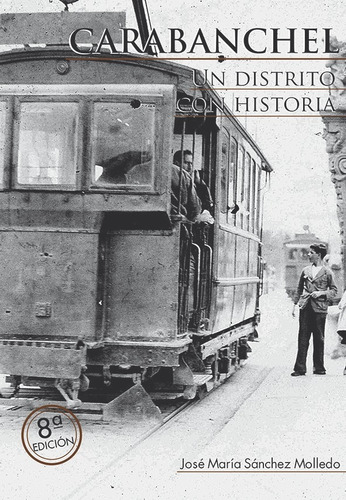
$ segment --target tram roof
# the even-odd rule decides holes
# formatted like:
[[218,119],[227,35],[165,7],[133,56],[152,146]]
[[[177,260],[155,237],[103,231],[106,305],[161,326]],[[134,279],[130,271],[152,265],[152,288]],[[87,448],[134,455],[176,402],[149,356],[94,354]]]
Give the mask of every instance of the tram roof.
[[[2,46],[0,52],[0,64],[23,61],[24,60],[45,59],[51,57],[68,58],[71,60],[82,60],[86,59],[90,61],[109,62],[111,61],[137,65],[158,71],[165,72],[178,76],[179,80],[177,87],[178,91],[182,90],[188,95],[185,90],[189,89],[191,91],[193,68],[171,60],[147,55],[137,54],[125,54],[121,53],[113,54],[104,53],[84,56],[78,56],[67,46],[56,45],[46,46],[39,45],[39,46],[8,47]],[[208,93],[220,110],[226,111],[225,116],[227,116],[241,133],[262,158],[262,169],[270,173],[274,170],[260,148],[240,121],[222,101],[218,94],[212,87],[209,82],[205,82],[202,89],[195,88],[202,93]],[[201,74],[200,70],[196,71]]]

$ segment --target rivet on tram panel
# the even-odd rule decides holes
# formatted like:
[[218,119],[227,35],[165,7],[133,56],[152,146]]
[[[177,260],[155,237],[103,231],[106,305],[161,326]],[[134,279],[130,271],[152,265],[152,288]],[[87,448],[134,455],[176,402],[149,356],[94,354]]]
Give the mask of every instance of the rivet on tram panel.
[[68,61],[64,60],[60,60],[62,61],[58,61],[56,65],[56,70],[58,74],[63,75],[68,73],[70,69],[70,65],[69,65]]

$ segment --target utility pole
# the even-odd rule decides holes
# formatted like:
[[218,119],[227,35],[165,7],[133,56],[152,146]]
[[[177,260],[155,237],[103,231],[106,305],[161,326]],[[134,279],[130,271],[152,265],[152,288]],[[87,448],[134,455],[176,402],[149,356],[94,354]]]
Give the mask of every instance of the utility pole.
[[[136,17],[138,27],[143,47],[144,47],[148,39],[149,35],[149,28],[148,26],[149,20],[147,15],[143,4],[143,0],[132,0],[133,5]],[[148,47],[148,54],[152,55],[156,55],[152,47]]]

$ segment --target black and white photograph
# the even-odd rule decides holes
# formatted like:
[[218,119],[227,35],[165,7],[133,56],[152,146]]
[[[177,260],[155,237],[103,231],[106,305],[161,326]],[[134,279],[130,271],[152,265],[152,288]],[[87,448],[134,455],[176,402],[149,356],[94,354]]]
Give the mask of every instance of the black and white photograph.
[[46,500],[205,500],[213,498],[228,500],[341,500],[346,498],[345,414],[346,356],[345,226],[346,216],[346,20],[345,7],[337,0],[236,2],[201,0],[34,0],[1,0],[0,13],[0,446],[1,500]]

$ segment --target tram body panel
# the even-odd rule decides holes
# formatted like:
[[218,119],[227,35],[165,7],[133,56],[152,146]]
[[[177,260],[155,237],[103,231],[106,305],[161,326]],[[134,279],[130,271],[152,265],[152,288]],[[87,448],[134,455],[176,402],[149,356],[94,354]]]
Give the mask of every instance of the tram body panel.
[[0,295],[2,315],[2,336],[6,337],[38,339],[74,339],[79,336],[93,341],[95,326],[95,312],[97,273],[97,235],[28,231],[0,232],[1,257],[1,273],[2,277]]
[[[155,63],[147,64],[139,59],[131,61],[127,61],[119,55],[113,55],[110,61],[102,61],[100,55],[93,58],[79,57],[67,50],[59,49],[52,56],[47,50],[43,49],[41,51],[28,49],[26,53],[15,52],[2,54],[0,83],[17,84],[27,83],[29,75],[30,84],[56,84],[61,85],[74,83],[79,84],[145,84],[155,85],[159,82],[163,84],[177,84],[178,78],[175,70],[170,71],[169,64],[164,68],[158,64],[156,70]],[[63,74],[57,73],[57,63],[60,59],[68,62],[67,66],[68,70]],[[15,68],[12,62],[16,59]],[[121,71],[115,70],[121,66]]]
[[169,341],[176,338],[177,329],[178,291],[179,268],[177,264],[179,257],[179,231],[170,232],[165,235],[161,232],[141,231],[123,231],[110,235],[108,251],[107,296],[106,300],[107,306],[105,336],[117,340],[152,340]]
[[235,273],[235,260],[236,262],[235,247],[236,235],[220,227],[217,232],[218,238],[218,245],[224,251],[217,251],[217,261],[215,257],[216,276],[213,291],[215,298],[215,304],[214,309],[215,313],[215,317],[212,328],[213,331],[220,331],[230,327],[232,323],[234,297],[235,287],[229,284],[229,281],[234,279]]
[[219,284],[216,289],[215,296],[215,310],[217,310],[213,324],[213,331],[219,331],[230,328],[232,324],[233,316],[233,309],[235,290],[235,286],[221,285]]

